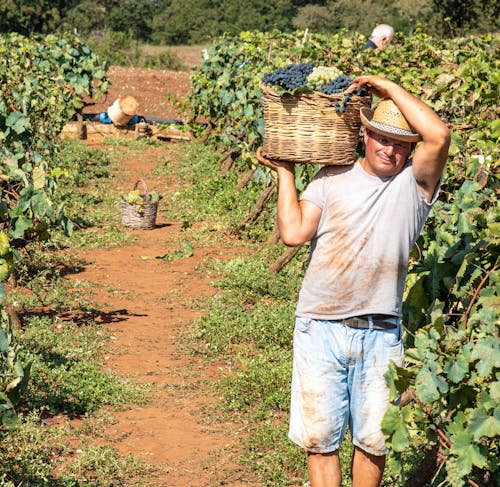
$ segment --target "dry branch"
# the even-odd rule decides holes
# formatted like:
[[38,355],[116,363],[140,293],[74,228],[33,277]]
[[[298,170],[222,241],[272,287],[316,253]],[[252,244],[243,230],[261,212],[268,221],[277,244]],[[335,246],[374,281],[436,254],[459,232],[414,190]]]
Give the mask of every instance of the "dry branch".
[[267,187],[265,189],[261,194],[258,200],[253,208],[249,214],[244,220],[243,225],[245,225],[251,222],[256,220],[266,204],[272,196],[275,189],[275,183],[271,180]]
[[253,168],[244,173],[242,177],[240,179],[236,186],[236,190],[240,190],[244,188],[251,180],[255,172],[255,168]]
[[219,175],[222,175],[229,171],[232,167],[237,156],[239,154],[237,150],[231,149],[223,154],[221,158],[217,161],[217,166],[221,167],[220,172],[219,170]]
[[270,271],[274,273],[278,272],[288,264],[295,256],[298,252],[302,246],[298,246],[296,247],[291,247],[286,250],[279,258],[270,265]]
[[400,403],[399,404],[400,408],[401,408],[414,401],[416,397],[415,392],[413,389],[409,388],[401,395]]
[[270,245],[268,246],[274,245],[278,243],[280,239],[280,235],[279,228],[277,222],[275,222],[272,232],[268,238],[266,245]]
[[213,125],[209,123],[207,128],[203,136],[199,138],[200,143],[206,143],[211,134],[213,129]]

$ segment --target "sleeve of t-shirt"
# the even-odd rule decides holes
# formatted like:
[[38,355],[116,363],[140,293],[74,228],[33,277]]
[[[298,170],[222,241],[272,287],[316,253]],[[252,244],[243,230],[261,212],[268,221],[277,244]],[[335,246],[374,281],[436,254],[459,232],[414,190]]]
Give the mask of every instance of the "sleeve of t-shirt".
[[[430,201],[431,202],[427,201],[425,197],[418,186],[418,184],[414,176],[413,171],[411,171],[412,181],[415,190],[418,195],[419,204],[423,205],[430,209],[436,201],[438,199],[442,182],[442,176],[436,185],[434,192]],[[412,159],[410,159],[409,163],[412,164]]]
[[402,187],[402,188],[406,187],[407,189],[402,191],[408,191],[409,204],[407,208],[409,221],[413,221],[413,225],[417,228],[416,233],[419,233],[430,211],[432,206],[437,199],[439,195],[440,181],[437,185],[434,193],[430,202],[428,202],[421,191],[410,167],[409,167],[403,172],[402,176],[406,179],[406,183]]

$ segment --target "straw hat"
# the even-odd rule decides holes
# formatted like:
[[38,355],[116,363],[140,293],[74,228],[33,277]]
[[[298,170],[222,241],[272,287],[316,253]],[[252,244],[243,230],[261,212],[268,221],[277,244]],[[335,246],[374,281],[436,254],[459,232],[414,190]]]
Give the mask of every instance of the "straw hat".
[[360,115],[362,124],[371,131],[381,134],[393,139],[410,142],[415,142],[421,140],[420,134],[414,132],[398,108],[391,99],[380,101],[375,110],[365,107],[360,107]]

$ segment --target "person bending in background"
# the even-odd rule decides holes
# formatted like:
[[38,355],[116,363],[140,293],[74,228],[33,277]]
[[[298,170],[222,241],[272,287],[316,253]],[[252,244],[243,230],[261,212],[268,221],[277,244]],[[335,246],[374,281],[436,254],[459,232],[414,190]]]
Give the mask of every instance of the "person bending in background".
[[366,107],[361,109],[365,155],[346,166],[323,166],[311,181],[299,201],[297,197],[293,163],[275,161],[279,184],[277,210],[279,230],[283,242],[289,246],[299,246],[311,240],[310,254],[296,309],[289,438],[307,452],[310,487],[341,487],[340,446],[349,425],[354,449],[351,470],[353,487],[377,487],[381,482],[387,451],[380,423],[389,405],[389,392],[383,378],[391,359],[401,366],[403,361],[401,320],[402,301],[410,253],[433,203],[436,199],[450,141],[450,131],[432,109],[394,82],[379,76],[362,76],[354,79],[354,83],[382,99],[374,111]]
[[378,24],[373,30],[367,42],[363,47],[363,49],[381,49],[392,42],[394,38],[394,29],[390,25],[386,24]]

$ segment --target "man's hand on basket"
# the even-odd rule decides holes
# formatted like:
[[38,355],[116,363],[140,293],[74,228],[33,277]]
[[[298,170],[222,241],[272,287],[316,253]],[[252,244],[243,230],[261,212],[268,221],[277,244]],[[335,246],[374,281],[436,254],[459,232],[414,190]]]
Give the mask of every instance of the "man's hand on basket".
[[257,161],[275,171],[278,171],[279,168],[285,168],[289,170],[293,171],[294,167],[294,164],[289,162],[284,161],[272,160],[268,159],[262,155],[262,147],[259,147],[256,152]]
[[382,99],[386,99],[391,98],[391,93],[395,86],[397,86],[396,84],[388,79],[381,76],[375,75],[370,76],[359,76],[353,79],[350,86],[356,85],[358,89],[365,88],[369,93],[374,95]]

